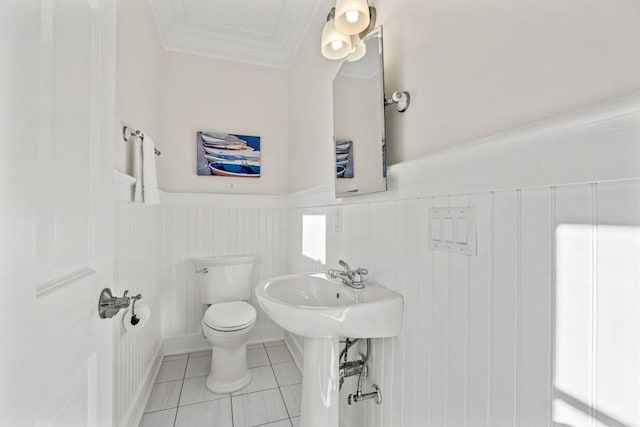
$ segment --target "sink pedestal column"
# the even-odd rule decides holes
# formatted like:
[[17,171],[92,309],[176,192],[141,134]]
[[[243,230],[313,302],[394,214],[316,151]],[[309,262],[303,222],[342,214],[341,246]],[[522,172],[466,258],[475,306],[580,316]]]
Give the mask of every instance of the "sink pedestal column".
[[301,410],[301,427],[338,427],[339,413],[339,374],[338,370],[339,344],[339,337],[314,338],[304,337],[304,365]]

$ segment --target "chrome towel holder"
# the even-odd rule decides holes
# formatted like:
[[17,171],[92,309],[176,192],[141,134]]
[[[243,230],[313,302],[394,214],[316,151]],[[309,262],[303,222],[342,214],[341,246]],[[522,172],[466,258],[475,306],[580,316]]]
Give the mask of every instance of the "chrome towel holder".
[[[139,130],[134,130],[125,125],[122,130],[123,139],[126,143],[127,142],[129,141],[131,136],[134,135],[140,138],[144,138],[144,133]],[[154,148],[154,154],[160,157],[161,153],[158,149]]]

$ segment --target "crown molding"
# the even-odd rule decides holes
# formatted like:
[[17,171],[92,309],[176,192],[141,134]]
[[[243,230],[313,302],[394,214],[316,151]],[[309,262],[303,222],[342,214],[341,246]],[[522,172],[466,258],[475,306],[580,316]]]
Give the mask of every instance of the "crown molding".
[[[226,23],[215,22],[215,16],[211,16],[211,23],[208,23],[206,14],[195,19],[189,18],[190,13],[211,13],[212,8],[210,4],[203,10],[198,9],[196,0],[149,0],[151,5],[160,37],[166,50],[172,51],[285,69],[289,66],[300,44],[301,39],[305,36],[321,1],[317,0],[302,1],[296,0],[260,0],[272,3],[272,10],[278,9],[278,13],[274,13],[267,17],[249,15],[260,13],[260,9],[246,8],[241,10],[246,22]],[[237,12],[233,3],[220,1],[216,6],[222,9],[220,15]],[[262,24],[261,30],[251,28],[249,22],[261,19],[271,20]]]

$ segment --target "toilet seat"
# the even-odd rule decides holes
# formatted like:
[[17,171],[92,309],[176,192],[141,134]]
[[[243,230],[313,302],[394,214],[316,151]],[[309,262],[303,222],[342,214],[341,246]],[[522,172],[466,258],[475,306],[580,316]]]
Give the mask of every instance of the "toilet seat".
[[229,302],[214,304],[209,307],[205,313],[203,323],[208,327],[219,331],[228,332],[240,330],[252,325],[256,319],[256,311],[253,306],[243,301]]

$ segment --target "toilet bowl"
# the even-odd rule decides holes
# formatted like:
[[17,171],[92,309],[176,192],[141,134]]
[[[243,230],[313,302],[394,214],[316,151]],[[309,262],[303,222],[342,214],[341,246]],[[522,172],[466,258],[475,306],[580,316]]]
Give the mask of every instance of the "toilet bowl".
[[218,394],[229,393],[245,387],[251,380],[251,375],[247,365],[246,343],[255,325],[256,317],[256,309],[246,302],[228,302],[213,305],[207,310],[202,321],[202,327],[203,333],[207,340],[212,346],[211,370],[206,380],[206,385],[209,390]]
[[208,306],[201,323],[203,334],[212,347],[211,369],[206,381],[207,388],[212,392],[219,394],[234,392],[246,386],[252,379],[247,364],[246,344],[256,322],[256,309],[247,302],[251,297],[253,286],[253,267],[256,259],[256,255],[236,255],[199,258],[194,261],[200,289],[200,298],[202,303]]

